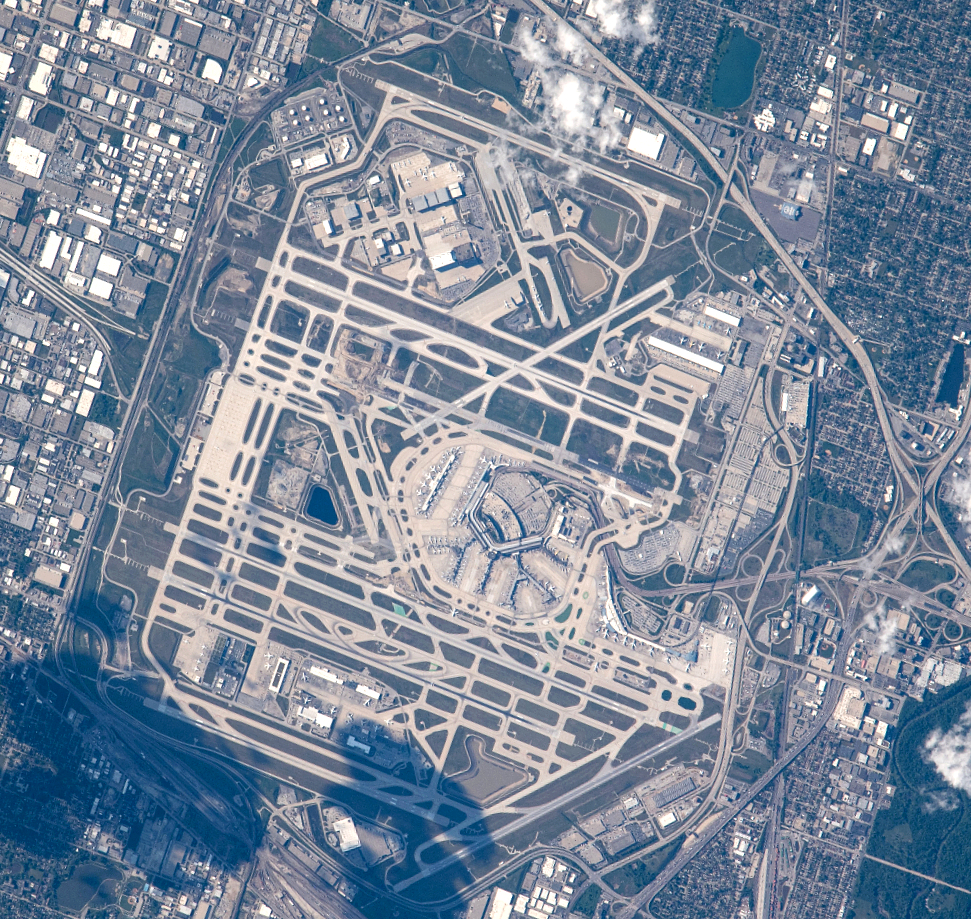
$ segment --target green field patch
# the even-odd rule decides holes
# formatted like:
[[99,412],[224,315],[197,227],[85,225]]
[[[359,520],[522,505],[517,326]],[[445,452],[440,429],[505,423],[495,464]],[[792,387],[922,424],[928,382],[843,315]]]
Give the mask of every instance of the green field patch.
[[562,797],[589,781],[597,775],[607,761],[606,755],[601,755],[581,766],[545,784],[540,788],[517,801],[517,807],[537,807],[546,806],[555,802]]
[[472,694],[484,699],[500,707],[507,708],[511,700],[511,695],[508,693],[491,684],[476,680],[473,683],[470,690]]
[[442,654],[449,663],[453,663],[465,668],[470,668],[474,662],[475,658],[474,654],[465,650],[448,644],[444,642],[439,642],[439,646]]
[[553,401],[562,406],[571,407],[575,404],[575,397],[571,394],[543,380],[539,380],[541,386],[544,391]]
[[579,338],[571,342],[558,352],[564,356],[579,363],[586,363],[591,359],[595,348],[600,336],[600,328],[595,328]]
[[189,539],[184,539],[181,544],[179,550],[181,554],[205,565],[212,567],[218,567],[222,557],[222,553],[214,549],[207,547]]
[[612,726],[622,731],[629,731],[636,722],[634,718],[593,701],[588,701],[581,714],[608,726]]
[[695,268],[702,266],[699,257],[690,239],[684,239],[663,248],[652,246],[643,264],[630,275],[622,290],[621,301],[628,299],[670,276],[674,278],[679,289],[674,292],[682,297],[687,293],[680,288],[688,284],[688,290],[693,289],[693,281],[695,277]]
[[223,618],[230,624],[256,634],[260,634],[263,629],[263,624],[260,620],[236,610],[226,608],[223,612]]
[[737,781],[748,783],[754,783],[772,767],[773,761],[761,753],[754,750],[747,750],[744,754],[735,757],[729,770],[729,776]]
[[[537,369],[555,376],[567,383],[578,385],[583,382],[583,371],[570,365],[551,357],[544,358],[536,364]],[[560,403],[572,405],[574,400],[571,395],[569,403]],[[557,399],[554,401],[561,401]]]
[[373,630],[375,626],[374,618],[367,611],[338,599],[318,592],[293,581],[288,581],[284,590],[285,596],[309,605],[322,612],[330,613],[360,626]]
[[175,658],[182,636],[177,630],[168,627],[156,621],[150,627],[148,638],[148,645],[154,657],[163,665],[171,665]]
[[604,879],[621,897],[633,897],[652,882],[680,850],[684,840],[679,839],[648,856],[632,861],[606,875]]
[[616,762],[623,763],[651,749],[664,741],[671,739],[671,734],[666,730],[657,726],[642,723],[623,745],[615,758]]
[[364,600],[364,591],[361,585],[302,562],[296,562],[293,569],[299,574],[310,579],[360,600]]
[[656,488],[669,489],[674,485],[675,477],[668,463],[667,456],[655,448],[639,443],[632,443],[629,448],[620,471],[624,476],[641,483],[650,489]]
[[211,589],[213,578],[212,572],[202,570],[180,560],[176,560],[173,565],[173,574],[184,579],[189,581],[206,590]]
[[592,462],[602,466],[613,468],[619,459],[623,439],[620,435],[595,425],[581,418],[574,422],[567,445],[567,450],[577,454],[581,461]]
[[498,732],[502,723],[501,717],[488,712],[470,704],[466,704],[463,715],[466,720],[493,732]]
[[644,411],[672,424],[680,425],[683,422],[685,414],[682,410],[649,396],[645,401],[643,407]]
[[459,635],[468,634],[469,629],[454,620],[441,618],[432,614],[426,614],[426,618],[431,625],[446,634],[455,635]]
[[513,428],[523,433],[557,447],[561,443],[566,430],[568,417],[566,413],[542,404],[522,394],[499,386],[488,403],[485,414],[488,419]]
[[433,641],[430,637],[407,626],[398,621],[383,619],[382,626],[386,635],[411,647],[430,655],[434,654],[435,646]]
[[237,584],[231,591],[231,597],[238,602],[266,612],[270,609],[272,602],[270,598],[265,595],[245,586],[241,584]]
[[761,236],[755,235],[743,240],[717,231],[710,234],[709,247],[714,263],[730,275],[739,276],[750,274],[760,264],[765,247]]
[[612,381],[597,377],[593,377],[587,384],[588,390],[603,395],[616,401],[632,407],[636,405],[639,397],[637,392],[625,386],[620,385]]
[[448,720],[442,716],[422,708],[416,708],[414,712],[415,725],[418,730],[425,731],[445,723]]
[[592,751],[586,747],[575,744],[570,744],[563,742],[559,742],[556,747],[555,751],[557,756],[571,763],[579,762],[590,755]]
[[600,203],[594,203],[590,209],[588,218],[590,227],[597,235],[610,243],[615,242],[619,229],[622,216],[621,212],[614,208]]
[[363,47],[360,41],[351,34],[325,15],[319,13],[316,17],[306,53],[323,63],[331,63],[359,51]]
[[190,519],[187,524],[187,529],[194,534],[218,543],[225,545],[228,541],[228,534],[222,530],[202,522],[194,519]]
[[481,384],[480,379],[448,365],[423,357],[418,360],[410,381],[412,387],[446,402],[455,402]]
[[551,686],[548,693],[549,702],[559,708],[567,708],[577,706],[580,702],[582,697],[556,686]]
[[567,718],[564,724],[564,730],[574,736],[574,744],[590,752],[596,752],[615,740],[616,736],[606,731],[601,727],[590,725],[573,718]]
[[807,514],[806,537],[804,547],[804,563],[811,565],[842,558],[849,556],[857,540],[860,526],[860,517],[850,509],[837,507],[815,500],[810,500]]
[[597,403],[584,399],[581,403],[581,410],[585,415],[619,428],[625,428],[629,426],[630,419],[626,416]]
[[516,704],[515,711],[520,714],[554,727],[558,722],[559,716],[556,712],[527,699],[519,699]]
[[492,43],[481,42],[463,32],[455,32],[442,46],[448,53],[454,66],[451,73],[453,85],[476,94],[482,87],[514,103],[518,102],[517,85],[505,54]]
[[249,582],[269,590],[276,590],[280,579],[279,575],[264,570],[244,561],[239,568],[239,577]]
[[167,489],[169,480],[179,454],[178,444],[169,436],[150,409],[146,408],[136,424],[129,449],[124,458],[119,487],[125,498],[136,489],[142,489],[154,493],[162,493]]
[[545,752],[550,748],[551,740],[548,736],[516,722],[511,722],[507,730],[507,734],[512,738],[527,744],[537,749]]
[[495,680],[501,684],[506,684],[518,690],[530,693],[535,696],[539,696],[542,692],[544,684],[539,679],[511,669],[487,659],[480,659],[478,667],[479,672],[484,676]]
[[458,701],[452,697],[443,694],[429,688],[426,697],[426,703],[433,707],[449,714],[453,714],[457,711],[458,705]]
[[311,313],[305,308],[289,301],[281,301],[274,312],[270,325],[271,332],[295,343],[300,344],[307,329]]
[[98,904],[102,910],[111,903],[116,903],[120,892],[119,884],[125,878],[117,868],[92,862],[85,862],[74,867],[69,877],[58,884],[55,895],[58,908],[80,913],[96,896],[102,902]]
[[510,657],[523,667],[527,667],[534,670],[537,666],[536,658],[528,652],[515,646],[506,643],[502,643],[502,650]]
[[205,605],[205,599],[174,585],[167,585],[162,594],[167,598],[190,607],[197,610],[201,610]]
[[286,556],[274,549],[259,543],[252,542],[248,544],[246,551],[247,555],[256,558],[265,563],[271,564],[277,567],[283,567],[286,561]]
[[555,673],[555,677],[576,687],[582,689],[586,686],[586,681],[574,674],[568,671],[560,670]]
[[899,578],[900,583],[913,589],[923,592],[931,590],[941,584],[951,581],[955,576],[955,570],[953,566],[947,563],[941,564],[930,560],[923,559],[912,562]]
[[316,260],[301,256],[293,259],[292,269],[303,276],[342,291],[346,291],[349,281],[347,275],[331,267]]
[[[604,687],[598,686],[593,686],[592,692],[615,703],[643,712],[648,710],[648,706],[639,700],[627,695],[620,694]],[[625,718],[628,716],[621,716]]]

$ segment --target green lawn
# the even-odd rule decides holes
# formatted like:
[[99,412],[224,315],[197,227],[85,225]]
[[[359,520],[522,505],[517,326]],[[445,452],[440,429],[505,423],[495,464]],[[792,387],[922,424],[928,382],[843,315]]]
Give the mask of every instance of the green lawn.
[[949,564],[939,564],[930,560],[919,560],[912,563],[900,577],[900,582],[906,586],[924,592],[932,589],[940,584],[945,583],[953,579],[955,575],[955,569]]
[[120,489],[126,497],[134,490],[140,488],[156,493],[165,492],[179,452],[178,446],[158,423],[153,414],[147,407],[138,422],[122,467]]

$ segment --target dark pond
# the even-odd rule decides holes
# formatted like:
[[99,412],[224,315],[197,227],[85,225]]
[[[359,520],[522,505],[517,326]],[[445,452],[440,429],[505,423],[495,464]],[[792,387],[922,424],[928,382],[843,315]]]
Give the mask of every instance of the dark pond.
[[959,343],[955,343],[944,372],[937,398],[937,402],[943,402],[955,408],[958,404],[960,391],[964,381],[965,359],[965,346]]
[[306,515],[329,526],[336,526],[339,520],[338,513],[329,489],[316,484],[312,489],[305,510]]

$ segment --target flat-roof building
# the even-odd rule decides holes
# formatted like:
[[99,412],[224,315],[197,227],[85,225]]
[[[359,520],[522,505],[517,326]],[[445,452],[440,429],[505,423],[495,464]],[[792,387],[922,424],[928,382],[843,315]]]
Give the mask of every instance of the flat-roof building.
[[628,140],[627,150],[635,154],[656,161],[659,157],[666,138],[664,134],[659,132],[656,133],[640,127],[635,126]]

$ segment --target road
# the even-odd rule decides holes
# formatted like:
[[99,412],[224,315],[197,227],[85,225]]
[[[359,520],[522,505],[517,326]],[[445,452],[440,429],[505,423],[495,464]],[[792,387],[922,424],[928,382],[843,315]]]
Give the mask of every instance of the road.
[[[770,769],[714,821],[707,825],[700,835],[690,842],[660,874],[635,897],[631,899],[620,915],[618,919],[633,919],[639,909],[649,904],[677,874],[715,838],[718,834],[792,763],[818,736],[825,727],[836,706],[841,690],[829,686],[824,701],[816,715],[814,725],[782,759],[776,761]],[[834,656],[838,668],[842,670],[850,644],[851,631],[847,629]]]

